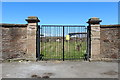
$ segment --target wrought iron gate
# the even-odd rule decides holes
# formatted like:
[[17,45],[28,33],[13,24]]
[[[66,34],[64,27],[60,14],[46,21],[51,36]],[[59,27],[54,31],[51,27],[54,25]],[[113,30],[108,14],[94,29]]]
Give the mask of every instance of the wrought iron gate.
[[38,52],[40,51],[40,54],[37,55],[40,56],[39,59],[46,60],[64,60],[62,61],[67,60],[79,60],[84,58],[87,53],[88,55],[87,43],[88,45],[87,40],[87,30],[86,26],[78,25],[41,25],[40,30],[38,30],[38,33],[40,37],[40,40],[38,37],[40,44]]

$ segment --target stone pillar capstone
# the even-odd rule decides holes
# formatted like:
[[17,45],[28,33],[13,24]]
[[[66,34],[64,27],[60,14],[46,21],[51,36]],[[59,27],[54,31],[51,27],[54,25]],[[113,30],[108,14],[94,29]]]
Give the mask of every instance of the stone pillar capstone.
[[39,17],[34,16],[30,16],[25,20],[28,22],[27,29],[27,58],[31,60],[36,60],[36,32],[38,24],[38,22],[39,22],[41,21],[37,18]]
[[89,44],[90,48],[90,52],[89,52],[91,55],[91,59],[96,60],[98,60],[100,58],[98,57],[100,53],[100,22],[101,22],[103,21],[98,18],[94,17],[92,18],[90,18],[87,23],[90,25],[88,26],[90,30],[90,46]]

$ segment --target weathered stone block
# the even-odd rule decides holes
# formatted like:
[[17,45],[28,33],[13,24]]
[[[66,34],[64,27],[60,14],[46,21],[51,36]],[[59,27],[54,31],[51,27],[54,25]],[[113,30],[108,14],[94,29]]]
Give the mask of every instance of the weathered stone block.
[[100,45],[100,51],[102,58],[106,58],[117,59],[119,57],[120,59],[119,53],[120,53],[119,49],[120,51],[119,43],[120,45],[119,35],[120,37],[119,29],[120,31],[120,25],[102,25],[101,28],[100,32],[101,30],[100,34],[101,34],[100,38],[101,36],[100,40],[101,44]]
[[6,28],[6,26],[2,27],[2,58],[4,59],[15,58],[19,58],[17,57],[23,58],[23,57],[26,53],[26,49],[27,47],[26,46],[27,34],[26,35],[27,31],[27,27],[21,27],[23,26],[17,27],[17,24],[15,28],[13,24],[13,27],[11,24],[9,28],[8,24]]

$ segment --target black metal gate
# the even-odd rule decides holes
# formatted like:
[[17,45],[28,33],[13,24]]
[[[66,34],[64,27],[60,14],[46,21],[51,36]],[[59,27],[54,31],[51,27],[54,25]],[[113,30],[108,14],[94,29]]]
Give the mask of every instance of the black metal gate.
[[[40,40],[38,37],[38,41],[40,42],[39,50],[36,50],[41,53],[39,54],[38,52],[37,56],[39,59],[46,60],[64,60],[62,61],[67,60],[77,60],[84,59],[85,57],[88,53],[87,44],[88,46],[87,40],[88,42],[87,35],[87,28],[86,26],[78,25],[41,25],[40,30],[38,30],[38,33],[40,37]],[[39,44],[38,42],[37,44]]]

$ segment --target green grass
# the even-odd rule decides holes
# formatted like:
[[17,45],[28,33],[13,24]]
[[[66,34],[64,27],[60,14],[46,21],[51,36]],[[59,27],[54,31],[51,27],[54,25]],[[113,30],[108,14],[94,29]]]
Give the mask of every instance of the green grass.
[[[62,59],[63,57],[63,42],[57,42],[53,41],[51,42],[41,42],[41,50],[40,48],[41,54],[45,55],[43,57],[43,59]],[[78,59],[83,58],[84,55],[86,51],[86,42],[78,42],[70,41],[68,42],[64,41],[64,58],[67,59],[76,59],[74,58]],[[80,45],[81,43],[81,47],[79,49],[81,50],[78,50],[77,45]]]

